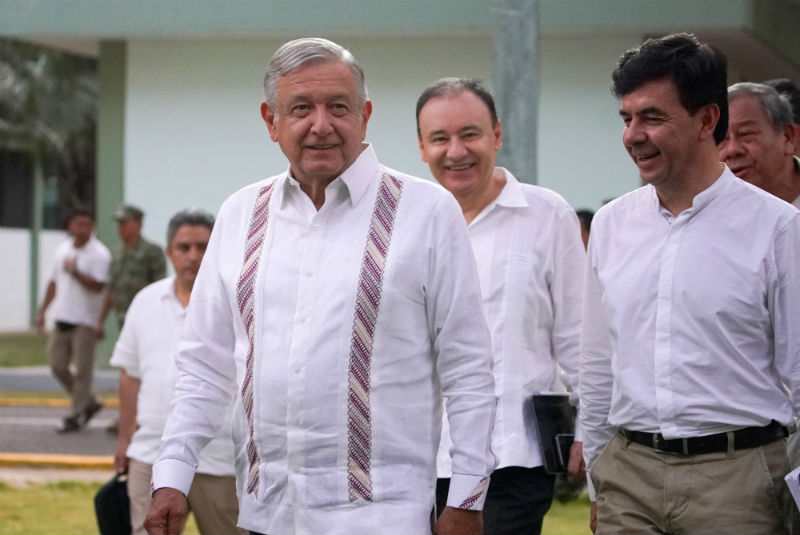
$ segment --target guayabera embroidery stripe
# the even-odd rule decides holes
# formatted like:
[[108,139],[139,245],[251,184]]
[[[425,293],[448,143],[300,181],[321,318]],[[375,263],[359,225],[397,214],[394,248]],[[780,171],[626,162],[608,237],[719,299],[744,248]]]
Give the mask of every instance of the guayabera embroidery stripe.
[[370,472],[371,444],[370,378],[370,369],[374,334],[381,298],[384,266],[390,245],[396,212],[402,191],[403,183],[385,173],[380,184],[371,220],[359,278],[349,363],[348,414],[348,493],[350,501],[372,501],[372,484]]

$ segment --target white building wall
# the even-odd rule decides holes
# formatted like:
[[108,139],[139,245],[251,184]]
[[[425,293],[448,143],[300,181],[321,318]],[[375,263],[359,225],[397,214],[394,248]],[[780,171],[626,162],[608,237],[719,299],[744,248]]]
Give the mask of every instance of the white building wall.
[[[0,310],[0,332],[24,331],[29,329],[30,305],[29,301],[30,283],[30,232],[26,229],[6,228],[0,227],[0,249],[4,253],[0,257],[0,272],[3,276],[2,295]],[[39,298],[36,305],[41,305],[50,277],[54,250],[59,243],[67,237],[64,231],[46,231],[40,232],[39,253]]]
[[[146,209],[144,234],[161,244],[169,217],[181,207],[196,205],[215,212],[225,197],[238,188],[286,169],[287,163],[277,146],[270,141],[259,113],[262,79],[267,60],[283,40],[151,40],[130,42],[128,52],[125,146],[125,199]],[[539,183],[560,192],[575,207],[597,208],[602,200],[637,187],[636,172],[620,144],[621,127],[615,99],[609,94],[610,73],[619,55],[638,41],[638,34],[607,36],[545,36],[542,41],[539,153]],[[442,76],[474,76],[488,80],[491,75],[491,37],[487,35],[396,38],[364,37],[335,37],[337,41],[350,49],[364,67],[374,108],[367,135],[384,164],[427,178],[429,169],[419,159],[413,114],[416,98],[425,85]]]

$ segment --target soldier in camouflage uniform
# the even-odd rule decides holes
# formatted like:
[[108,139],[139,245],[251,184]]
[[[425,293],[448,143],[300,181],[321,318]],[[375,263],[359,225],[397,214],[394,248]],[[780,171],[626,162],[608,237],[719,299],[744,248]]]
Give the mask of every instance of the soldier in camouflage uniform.
[[166,263],[164,253],[159,246],[144,239],[141,235],[143,212],[135,206],[122,204],[114,213],[122,243],[114,251],[110,271],[110,279],[102,310],[98,322],[98,331],[102,333],[103,323],[112,305],[120,327],[124,322],[125,315],[132,300],[138,291],[151,283],[166,277]]
[[[102,336],[105,319],[112,305],[120,327],[124,324],[125,315],[135,295],[144,287],[151,283],[166,277],[166,262],[164,253],[159,246],[143,238],[141,234],[143,211],[135,206],[122,204],[115,210],[114,217],[118,224],[118,232],[122,242],[114,251],[109,273],[109,281],[106,294],[98,321],[97,331]],[[105,429],[112,434],[118,434],[118,421],[114,421]]]

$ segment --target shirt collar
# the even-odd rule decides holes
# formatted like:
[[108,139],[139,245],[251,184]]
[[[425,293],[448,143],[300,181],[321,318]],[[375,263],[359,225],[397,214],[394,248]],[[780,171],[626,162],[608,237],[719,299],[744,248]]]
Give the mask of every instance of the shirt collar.
[[[707,188],[696,195],[693,200],[692,205],[684,212],[689,213],[697,212],[704,207],[723,192],[738,179],[733,174],[727,166],[723,162],[723,170],[720,176]],[[651,189],[651,201],[657,210],[665,214],[673,215],[668,210],[661,205],[657,195],[655,187],[649,186]]]
[[180,306],[181,310],[185,308],[180,302],[175,294],[175,276],[168,277],[168,282],[163,286],[162,291],[160,296],[161,300],[166,301],[173,301]]
[[[340,179],[349,195],[350,200],[352,205],[356,205],[363,198],[379,169],[379,163],[372,144],[367,142],[364,149],[354,162],[346,169],[331,184],[335,187],[336,180]],[[300,185],[291,173],[291,166],[286,172],[286,178],[284,189],[291,187],[295,187],[298,191]],[[285,206],[286,196],[284,191],[281,207]]]
[[529,204],[523,192],[522,186],[513,174],[503,167],[499,167],[503,172],[506,179],[506,183],[498,196],[493,203],[501,206],[510,207],[527,207]]

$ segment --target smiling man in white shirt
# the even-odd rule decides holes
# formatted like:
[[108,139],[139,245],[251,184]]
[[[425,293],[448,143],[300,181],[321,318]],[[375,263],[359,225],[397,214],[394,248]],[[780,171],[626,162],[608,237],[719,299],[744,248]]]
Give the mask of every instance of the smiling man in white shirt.
[[624,122],[623,143],[646,185],[602,207],[593,220],[586,277],[581,347],[581,420],[597,533],[785,533],[786,488],[782,480],[787,470],[785,435],[800,402],[800,339],[796,324],[800,311],[800,214],[792,207],[735,177],[716,155],[727,128],[726,62],[724,56],[686,33],[650,40],[623,55],[613,75],[614,94],[621,99],[620,115]]
[[151,533],[174,533],[185,512],[184,500],[202,445],[216,433],[227,403],[234,398],[234,430],[241,527],[259,533],[429,533],[435,486],[435,454],[440,434],[442,405],[446,404],[454,447],[450,505],[434,526],[438,533],[480,533],[482,507],[493,461],[489,446],[495,406],[489,333],[480,309],[480,289],[466,228],[457,203],[443,188],[380,165],[372,146],[363,142],[371,112],[362,70],[348,51],[328,40],[309,38],[287,42],[273,55],[265,77],[266,100],[260,107],[272,140],[278,143],[291,164],[286,172],[240,190],[223,203],[195,286],[177,361],[180,374],[158,461],[153,466],[154,501],[146,524]]
[[[524,401],[537,392],[552,390],[558,365],[564,370],[565,385],[571,389],[573,402],[577,403],[580,315],[585,255],[575,211],[558,194],[544,188],[521,183],[507,170],[494,164],[502,142],[502,132],[491,93],[477,80],[445,77],[424,90],[417,101],[418,139],[422,157],[439,183],[456,196],[466,221],[479,272],[483,307],[492,335],[495,379],[498,407],[491,448],[497,459],[483,510],[486,534],[540,534],[543,518],[553,499],[554,476],[545,472],[540,444],[534,424],[524,418]],[[450,436],[444,432],[438,460],[438,493],[446,497],[450,474]],[[583,478],[581,439],[572,444],[569,469],[572,477]]]

